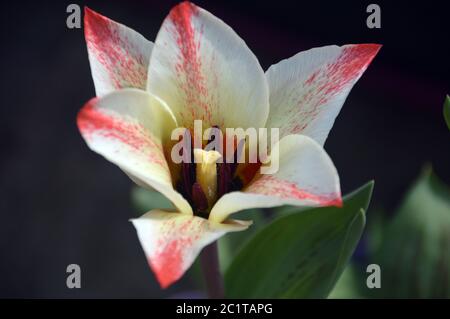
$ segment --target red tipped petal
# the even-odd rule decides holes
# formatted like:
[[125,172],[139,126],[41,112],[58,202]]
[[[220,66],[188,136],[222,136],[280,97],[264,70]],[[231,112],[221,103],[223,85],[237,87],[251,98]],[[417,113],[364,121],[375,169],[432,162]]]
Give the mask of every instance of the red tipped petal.
[[83,137],[90,148],[121,168],[134,180],[140,184],[154,189],[160,192],[173,202],[180,211],[187,214],[192,214],[192,210],[188,202],[177,192],[173,189],[170,171],[164,155],[163,142],[165,130],[170,130],[175,127],[175,123],[170,115],[157,99],[143,91],[135,89],[123,89],[101,97],[90,100],[80,111],[77,118],[78,127]]
[[356,44],[358,45],[334,46],[328,46],[301,52],[294,56],[270,67],[266,74],[270,90],[270,112],[267,127],[280,128],[280,137],[292,134],[300,134],[309,136],[316,140],[319,144],[323,145],[346,98],[353,86],[362,75],[381,47],[377,44]]
[[85,37],[87,45],[91,69],[97,96],[101,96],[117,89],[124,88],[134,88],[145,89],[147,81],[148,65],[153,44],[138,33],[127,27],[97,13],[85,6],[85,14],[84,19],[85,29]]
[[222,224],[212,223],[206,219],[200,217],[177,213],[154,210],[137,219],[133,219],[132,222],[136,229],[141,244],[147,258],[150,266],[162,288],[166,288],[178,280],[192,264],[202,249],[202,248],[216,240],[227,232],[244,230],[248,227],[248,223],[231,222],[226,224]]
[[[234,192],[224,195],[213,208],[210,214],[210,219],[219,222],[225,220],[231,213],[250,208],[275,207],[284,205],[305,206],[342,206],[342,201],[338,174],[330,158],[321,146],[309,137],[300,135],[288,135],[280,140],[273,148],[270,157],[272,166],[274,170],[271,174],[258,174],[249,185],[244,188],[242,192]],[[268,167],[263,163],[261,167]]]
[[163,99],[172,109],[180,125],[191,129],[195,120],[202,120],[205,128],[217,125],[221,127],[263,127],[269,110],[268,99],[268,88],[264,73],[256,58],[239,36],[229,27],[225,23],[208,12],[188,2],[183,2],[172,9],[164,21],[156,39],[151,58],[149,70],[149,81],[147,87],[151,93]]

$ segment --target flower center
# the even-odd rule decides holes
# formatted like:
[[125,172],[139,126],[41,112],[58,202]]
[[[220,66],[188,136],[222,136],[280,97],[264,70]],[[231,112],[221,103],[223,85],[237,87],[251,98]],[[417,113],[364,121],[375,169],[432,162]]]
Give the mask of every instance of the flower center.
[[186,198],[192,207],[195,215],[208,218],[210,212],[216,201],[226,193],[239,190],[253,177],[256,170],[252,169],[250,176],[244,163],[238,166],[238,156],[243,150],[245,143],[238,143],[233,152],[233,156],[229,157],[227,163],[227,156],[215,150],[207,150],[193,147],[191,136],[188,132],[184,137],[184,147],[182,152],[187,150],[188,154],[182,154],[183,160],[180,166],[180,174],[175,185],[177,190]]

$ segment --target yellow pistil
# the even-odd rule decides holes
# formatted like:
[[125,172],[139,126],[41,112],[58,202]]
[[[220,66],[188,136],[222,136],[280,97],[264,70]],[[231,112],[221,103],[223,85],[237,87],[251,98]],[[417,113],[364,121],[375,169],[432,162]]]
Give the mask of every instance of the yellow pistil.
[[217,161],[222,157],[220,153],[214,150],[207,151],[200,149],[194,149],[194,155],[196,166],[196,180],[200,185],[207,198],[209,210],[211,208],[217,199],[217,171],[216,169]]

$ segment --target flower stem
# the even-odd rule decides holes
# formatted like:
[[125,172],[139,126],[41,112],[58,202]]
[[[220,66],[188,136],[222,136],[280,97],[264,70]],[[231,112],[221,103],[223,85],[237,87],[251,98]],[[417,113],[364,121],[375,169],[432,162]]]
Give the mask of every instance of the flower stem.
[[200,257],[202,269],[206,284],[207,287],[208,297],[212,299],[217,299],[224,298],[224,294],[223,279],[220,270],[220,266],[218,256],[218,249],[217,240],[211,244],[205,247],[202,252]]

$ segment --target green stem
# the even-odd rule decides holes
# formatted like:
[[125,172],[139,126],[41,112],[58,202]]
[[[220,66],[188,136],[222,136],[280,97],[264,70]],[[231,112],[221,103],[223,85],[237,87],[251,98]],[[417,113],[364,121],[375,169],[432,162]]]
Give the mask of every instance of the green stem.
[[201,261],[202,270],[204,277],[207,289],[208,297],[212,299],[219,299],[224,298],[224,293],[223,278],[220,271],[220,266],[218,256],[218,249],[217,240],[211,244],[205,247],[202,252],[200,257]]

